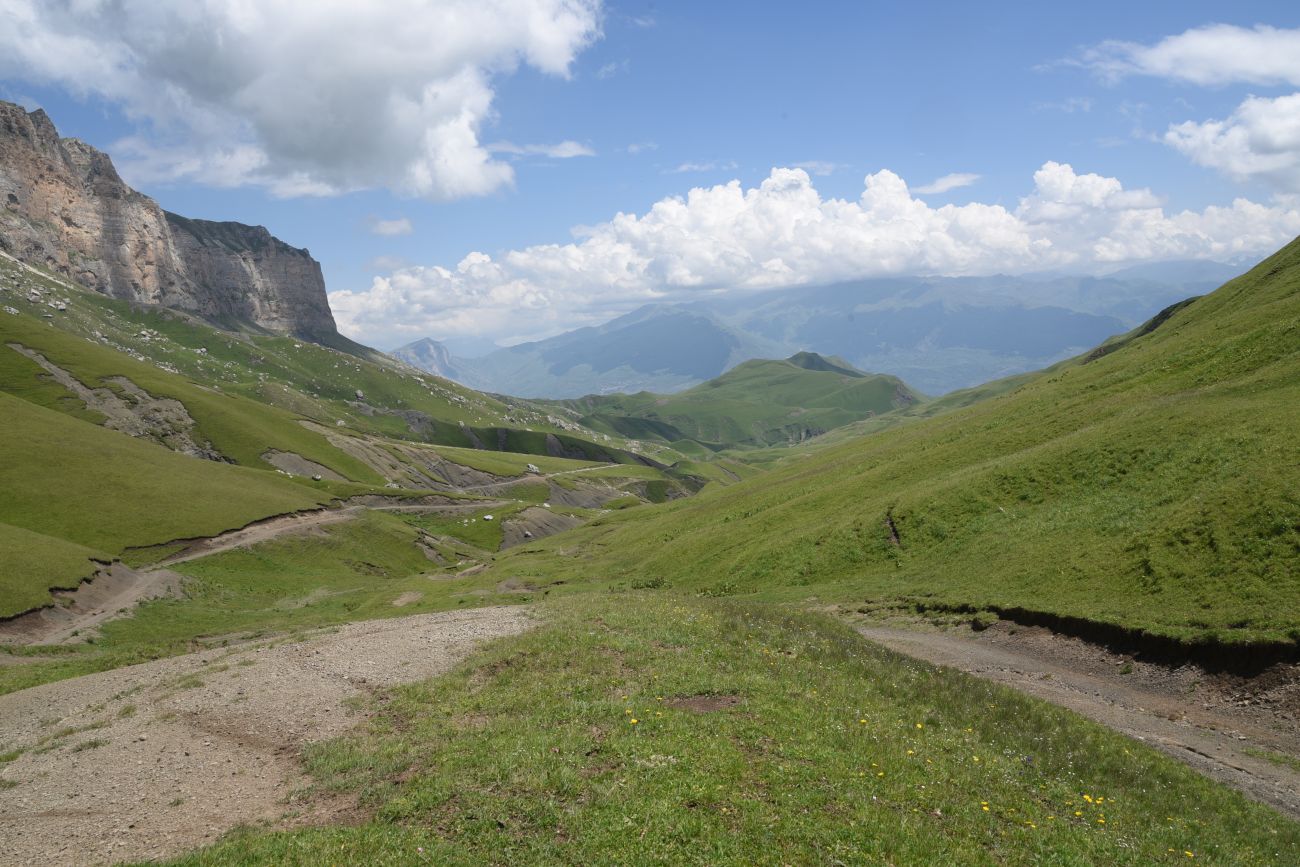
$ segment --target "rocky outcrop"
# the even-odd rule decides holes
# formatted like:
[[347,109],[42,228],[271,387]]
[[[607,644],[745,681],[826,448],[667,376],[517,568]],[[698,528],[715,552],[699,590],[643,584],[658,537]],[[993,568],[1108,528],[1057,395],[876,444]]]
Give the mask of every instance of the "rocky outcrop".
[[319,265],[305,249],[296,249],[273,237],[265,228],[234,223],[193,220],[163,211],[155,201],[124,184],[107,155],[78,140],[61,138],[47,114],[0,101],[0,249],[28,263],[42,265],[112,297],[184,310],[228,326],[253,326],[317,341],[338,337]]

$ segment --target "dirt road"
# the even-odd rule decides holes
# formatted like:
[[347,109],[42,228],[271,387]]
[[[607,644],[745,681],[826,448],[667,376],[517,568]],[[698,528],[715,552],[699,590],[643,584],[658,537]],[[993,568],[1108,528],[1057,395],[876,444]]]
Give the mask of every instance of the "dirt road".
[[1300,671],[1279,671],[1258,683],[1208,674],[1191,666],[1174,669],[1117,656],[1088,643],[1039,628],[1016,627],[1003,623],[984,632],[905,629],[871,624],[858,626],[864,636],[903,654],[995,681],[1067,708],[1164,751],[1201,772],[1295,818],[1300,818],[1300,771],[1281,757],[1300,760]]
[[54,595],[65,600],[63,604],[49,606],[0,622],[0,643],[47,645],[87,640],[104,622],[132,614],[137,605],[145,601],[171,595],[181,595],[184,577],[166,567],[287,536],[311,532],[325,526],[350,520],[366,510],[452,514],[463,514],[499,505],[501,501],[478,500],[465,503],[425,503],[356,504],[332,509],[320,509],[277,516],[211,537],[196,540],[151,566],[133,569],[120,562],[103,568],[73,591],[60,591]]
[[534,473],[505,478],[495,482],[482,484],[464,486],[457,489],[460,493],[478,493],[506,488],[523,483],[531,482],[546,481],[562,476],[579,474],[616,467],[620,464],[610,463],[600,465],[540,474]]
[[281,819],[303,809],[291,797],[305,782],[296,756],[304,744],[338,735],[359,722],[344,702],[369,688],[422,679],[447,670],[485,640],[526,630],[532,622],[522,607],[498,607],[365,622],[322,631],[305,641],[275,645],[259,643],[178,657],[46,685],[0,697],[0,752],[21,749],[19,757],[0,767],[0,779],[13,784],[0,799],[0,864],[96,864],[169,857],[209,842],[237,824]]

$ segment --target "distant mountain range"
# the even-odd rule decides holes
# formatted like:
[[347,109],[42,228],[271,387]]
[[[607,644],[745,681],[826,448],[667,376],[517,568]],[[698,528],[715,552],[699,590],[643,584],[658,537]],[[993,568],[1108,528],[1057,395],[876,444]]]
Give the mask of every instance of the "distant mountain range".
[[1176,301],[1211,290],[1240,271],[1234,266],[1210,262],[1177,262],[1138,266],[1100,277],[1047,274],[1014,277],[873,279],[818,287],[800,287],[695,303],[649,305],[597,327],[582,328],[547,339],[500,349],[480,358],[455,358],[436,340],[420,340],[389,353],[411,364],[481,390],[524,397],[569,398],[590,394],[679,391],[704,382],[748,359],[785,357],[801,350],[837,356],[858,369],[895,375],[923,393],[935,395],[1046,366],[1129,329]]
[[788,356],[785,345],[729,326],[708,312],[670,305],[648,305],[600,326],[582,328],[540,341],[504,348],[475,359],[454,358],[441,344],[425,338],[388,353],[419,368],[486,390],[521,397],[565,398],[593,394],[642,391],[675,392],[707,380],[750,358]]

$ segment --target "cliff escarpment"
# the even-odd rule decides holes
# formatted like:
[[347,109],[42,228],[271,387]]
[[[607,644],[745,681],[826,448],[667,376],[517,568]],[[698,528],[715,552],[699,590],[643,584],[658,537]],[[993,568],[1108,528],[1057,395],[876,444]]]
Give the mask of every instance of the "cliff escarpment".
[[83,285],[113,297],[187,311],[229,327],[250,326],[328,342],[338,337],[319,264],[307,252],[276,239],[264,228],[235,223],[193,220],[163,211],[156,202],[126,185],[106,154],[76,139],[61,138],[47,114],[0,101],[0,248],[16,258],[59,272]]

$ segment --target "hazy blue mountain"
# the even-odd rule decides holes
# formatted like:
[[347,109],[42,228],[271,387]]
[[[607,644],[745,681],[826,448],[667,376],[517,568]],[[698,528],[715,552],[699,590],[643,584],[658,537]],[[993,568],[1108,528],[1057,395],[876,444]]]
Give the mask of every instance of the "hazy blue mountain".
[[923,393],[936,395],[1049,365],[1140,324],[1171,303],[1212,290],[1240,269],[1223,263],[1173,262],[1127,268],[1104,276],[1053,274],[951,278],[887,278],[765,291],[686,304],[646,306],[601,326],[583,328],[541,341],[498,350],[481,358],[452,360],[453,379],[482,390],[528,397],[568,398],[589,394],[647,391],[669,393],[694,386],[750,359],[784,357],[803,350],[841,358],[852,367],[894,375]]
[[443,344],[430,338],[423,338],[392,350],[388,354],[415,367],[454,381],[461,382],[467,375],[463,362],[455,358]]
[[582,328],[551,338],[501,349],[480,358],[456,361],[461,381],[487,391],[523,397],[574,397],[595,393],[651,391],[674,392],[707,380],[750,358],[785,354],[781,348],[761,338],[728,327],[709,314],[669,305],[648,305],[600,326]]

